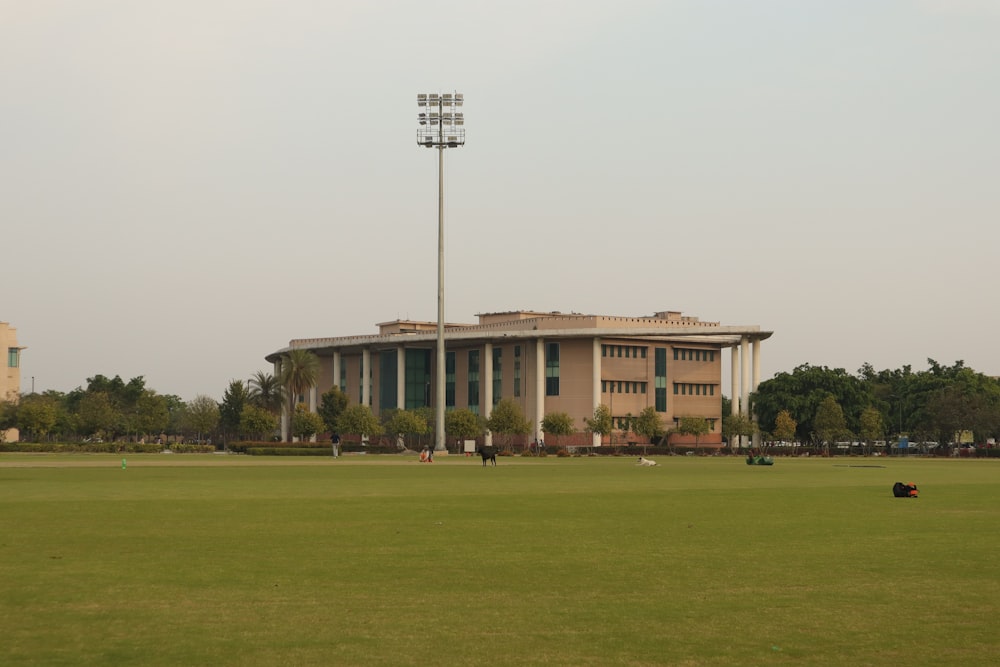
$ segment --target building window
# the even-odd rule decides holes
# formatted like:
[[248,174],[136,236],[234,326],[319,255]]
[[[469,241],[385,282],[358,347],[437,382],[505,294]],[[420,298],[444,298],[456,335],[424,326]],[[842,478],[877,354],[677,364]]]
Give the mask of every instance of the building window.
[[673,348],[673,356],[675,360],[680,360],[687,361],[689,360],[698,361],[715,362],[715,351],[713,350],[678,348]]
[[480,350],[470,350],[468,353],[468,408],[475,414],[479,414],[479,406],[480,398],[479,394],[480,388]]
[[454,408],[456,404],[456,374],[455,367],[456,363],[455,352],[446,352],[446,408]]
[[342,360],[340,366],[340,370],[339,387],[342,392],[346,394],[347,390],[347,364]]
[[560,372],[560,350],[559,343],[548,343],[546,346],[546,358],[545,362],[546,382],[546,396],[558,396],[560,388],[559,384]]
[[517,344],[514,348],[514,366],[513,393],[514,397],[520,397],[521,393],[521,346]]
[[397,351],[393,349],[379,351],[379,410],[385,410],[399,407],[397,403]]
[[502,386],[502,348],[493,348],[492,361],[493,365],[492,369],[493,377],[492,389],[493,393],[493,405],[495,405],[501,400]]
[[15,347],[9,347],[8,350],[8,366],[11,368],[19,368],[19,348]]
[[407,349],[405,353],[405,408],[409,410],[424,407],[430,407],[430,378],[431,350]]
[[666,348],[657,347],[654,351],[654,378],[655,410],[658,412],[667,412],[667,395],[666,388],[667,376],[666,372],[667,362],[667,352]]

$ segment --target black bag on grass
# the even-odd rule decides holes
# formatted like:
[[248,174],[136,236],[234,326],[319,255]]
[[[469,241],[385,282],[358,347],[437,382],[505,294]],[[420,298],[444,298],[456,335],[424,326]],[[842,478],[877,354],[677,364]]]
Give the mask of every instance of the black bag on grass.
[[896,497],[910,497],[914,498],[918,497],[918,490],[916,485],[912,482],[908,483],[896,482],[893,487],[893,495]]

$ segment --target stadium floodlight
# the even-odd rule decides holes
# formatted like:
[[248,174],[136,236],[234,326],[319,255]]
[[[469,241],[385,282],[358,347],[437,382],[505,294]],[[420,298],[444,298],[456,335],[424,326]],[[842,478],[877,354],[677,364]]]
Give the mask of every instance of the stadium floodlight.
[[417,95],[418,117],[417,145],[438,149],[439,194],[438,209],[438,284],[437,303],[438,307],[435,391],[435,451],[445,451],[445,376],[446,370],[444,336],[444,165],[443,159],[444,149],[462,147],[465,142],[464,112],[457,110],[464,105],[464,94],[456,93],[421,93]]

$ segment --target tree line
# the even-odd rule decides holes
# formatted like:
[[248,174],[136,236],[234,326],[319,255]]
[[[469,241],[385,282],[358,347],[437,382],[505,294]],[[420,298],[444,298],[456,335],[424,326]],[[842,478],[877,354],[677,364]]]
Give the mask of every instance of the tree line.
[[[99,375],[87,379],[87,385],[67,393],[52,391],[22,396],[19,401],[0,402],[0,432],[15,426],[27,441],[128,440],[139,441],[163,437],[190,440],[271,440],[277,437],[283,411],[290,416],[285,438],[305,440],[324,432],[351,434],[368,439],[388,437],[407,447],[419,447],[435,428],[432,408],[384,410],[377,419],[369,407],[351,402],[336,386],[320,396],[315,413],[305,405],[305,395],[318,383],[319,357],[307,350],[291,350],[282,357],[277,375],[259,371],[247,380],[231,380],[220,402],[201,394],[188,403],[173,395],[162,395],[146,387],[142,375],[128,381]],[[949,368],[929,359],[929,370],[916,372],[908,365],[898,370],[877,371],[867,363],[854,376],[843,370],[804,364],[762,382],[751,396],[751,409],[757,418],[731,413],[730,399],[722,397],[723,435],[728,441],[759,433],[763,439],[819,444],[855,439],[869,443],[905,434],[918,441],[954,442],[960,432],[971,431],[977,443],[1000,437],[1000,381],[972,370],[959,361]],[[668,429],[651,406],[634,416],[613,417],[606,405],[599,405],[579,429],[602,436],[633,433],[658,443],[675,432],[697,438],[710,432],[709,420],[697,415],[682,416]],[[445,430],[450,441],[477,438],[490,431],[508,448],[515,437],[531,434],[533,427],[514,400],[502,399],[493,408],[488,420],[465,408],[447,411]],[[541,426],[545,435],[558,436],[579,432],[571,417],[563,412],[544,415]]]
[[[804,364],[761,383],[751,397],[751,409],[757,417],[757,425],[737,424],[730,432],[741,434],[758,429],[764,440],[796,441],[824,447],[839,441],[860,441],[870,447],[872,442],[907,437],[912,441],[938,443],[943,446],[958,443],[962,433],[971,435],[972,442],[982,444],[1000,437],[1000,380],[975,371],[959,361],[948,367],[928,358],[928,371],[914,371],[910,365],[899,369],[877,371],[867,362],[853,375],[844,370]],[[724,410],[724,429],[726,425],[728,410]]]

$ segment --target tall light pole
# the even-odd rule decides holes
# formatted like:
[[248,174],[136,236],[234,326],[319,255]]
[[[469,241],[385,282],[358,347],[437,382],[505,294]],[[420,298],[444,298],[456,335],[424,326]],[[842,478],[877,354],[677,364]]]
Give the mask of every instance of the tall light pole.
[[444,318],[444,167],[443,157],[445,149],[463,146],[465,142],[464,113],[455,110],[463,106],[464,96],[458,92],[441,94],[434,93],[417,95],[419,129],[417,133],[417,144],[425,147],[438,149],[439,157],[438,174],[439,178],[438,227],[438,286],[437,303],[438,307],[436,369],[435,413],[435,451],[445,451],[445,371]]

